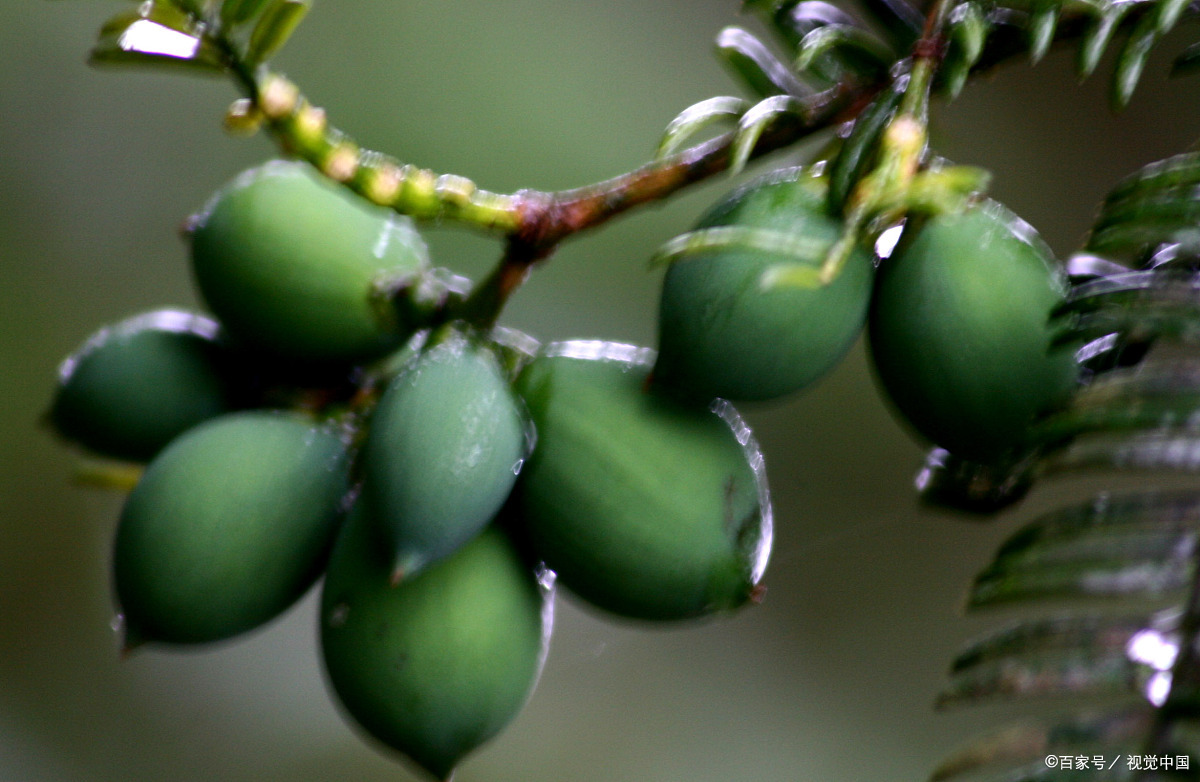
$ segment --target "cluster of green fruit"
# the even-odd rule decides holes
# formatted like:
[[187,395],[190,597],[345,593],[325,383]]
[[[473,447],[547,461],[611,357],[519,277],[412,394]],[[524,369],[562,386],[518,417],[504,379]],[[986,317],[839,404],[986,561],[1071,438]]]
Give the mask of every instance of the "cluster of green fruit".
[[200,294],[214,317],[165,309],[101,330],[64,363],[50,419],[61,434],[99,455],[147,464],[123,509],[114,541],[113,582],[128,649],[146,643],[177,645],[216,642],[255,629],[282,613],[324,575],[319,624],[327,681],[350,716],[370,734],[444,780],[460,759],[509,723],[529,696],[547,652],[554,582],[611,615],[648,620],[679,620],[736,608],[755,596],[771,544],[771,514],[762,459],[748,429],[728,403],[664,395],[650,379],[653,353],[626,345],[580,341],[538,346],[500,329],[483,331],[453,315],[461,295],[449,275],[431,267],[424,244],[408,219],[369,204],[299,163],[277,161],[244,173],[218,192],[189,225],[193,271]]
[[[1063,301],[1068,286],[1061,267],[1033,229],[998,203],[981,199],[961,211],[930,216],[910,215],[894,246],[876,256],[858,247],[830,285],[820,286],[773,282],[772,269],[788,263],[788,257],[756,248],[699,249],[681,254],[665,277],[660,314],[660,349],[655,378],[696,398],[720,397],[734,401],[773,399],[806,387],[838,364],[865,326],[875,375],[900,418],[921,438],[968,460],[985,463],[1008,459],[1030,445],[1029,434],[1036,417],[1064,401],[1076,384],[1078,372],[1073,350],[1053,347],[1050,313]],[[698,235],[731,226],[763,232],[765,236],[802,236],[830,248],[843,230],[822,165],[808,168],[779,171],[731,195],[699,222]]]
[[[905,419],[927,439],[969,459],[992,461],[1019,447],[1034,415],[1069,392],[1076,375],[1070,352],[1049,353],[1048,315],[1065,290],[1049,252],[1027,226],[992,202],[959,213],[910,219],[895,251],[882,262],[860,247],[826,287],[767,284],[780,255],[749,245],[713,244],[683,253],[664,280],[659,351],[583,340],[540,347],[455,318],[456,291],[445,271],[431,268],[423,242],[407,219],[374,207],[297,163],[277,161],[244,173],[218,193],[189,226],[193,268],[200,293],[215,317],[161,310],[103,330],[65,363],[51,419],[63,435],[102,455],[149,463],[122,511],[113,557],[115,591],[129,648],[141,643],[196,644],[226,639],[260,626],[286,610],[323,574],[320,629],[327,679],[346,710],[366,731],[444,780],[463,756],[504,727],[528,698],[546,654],[553,582],[608,613],[640,620],[679,620],[734,609],[757,595],[771,544],[772,522],[762,456],[730,401],[776,398],[809,385],[839,362],[867,322],[878,379]],[[734,226],[831,246],[842,232],[821,167],[782,170],[731,195],[701,221],[698,232]]]

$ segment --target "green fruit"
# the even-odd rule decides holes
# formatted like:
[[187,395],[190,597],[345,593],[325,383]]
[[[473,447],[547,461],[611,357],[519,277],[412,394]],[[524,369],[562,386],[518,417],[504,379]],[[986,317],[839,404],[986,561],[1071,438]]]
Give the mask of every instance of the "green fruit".
[[329,683],[350,716],[373,737],[408,756],[438,779],[448,779],[457,763],[467,754],[502,730],[523,707],[540,673],[551,625],[548,595],[507,538],[497,527],[490,527],[454,554],[395,587],[390,586],[392,557],[360,502],[351,513],[334,549],[323,588],[320,628],[323,656]]
[[49,418],[60,434],[102,455],[136,461],[147,461],[179,434],[203,421],[229,411],[233,404],[230,379],[232,368],[228,355],[217,341],[218,324],[203,316],[172,310],[145,313],[99,331],[61,365],[57,392]]
[[1050,348],[1052,333],[1048,321],[1051,310],[1063,300],[1066,285],[1050,251],[1030,227],[995,202],[987,202],[961,213],[939,216],[907,229],[894,253],[881,266],[869,320],[870,347],[878,380],[901,415],[925,438],[966,459],[989,462],[1020,446],[1035,415],[1062,401],[1075,384],[1076,368],[1072,350]]
[[335,534],[346,489],[347,451],[337,434],[286,414],[248,412],[225,415],[192,429],[168,446],[150,465],[125,505],[117,531],[113,561],[116,593],[125,625],[127,647],[143,641],[199,643],[221,640],[255,628],[287,609],[318,577]]
[[771,514],[762,461],[748,430],[726,402],[710,407],[688,404],[645,390],[650,352],[608,343],[574,342],[553,345],[524,369],[516,384],[537,427],[537,445],[522,473],[515,496],[522,529],[534,551],[570,590],[594,605],[621,616],[650,619],[680,619],[738,607],[752,596],[765,567],[771,536]]
[[428,564],[449,554],[478,533],[491,520],[509,495],[527,449],[526,425],[494,353],[457,329],[449,331],[391,383],[377,405],[361,457],[364,499],[369,504],[393,553],[395,579],[413,575]]
[[356,362],[373,359],[397,347],[411,330],[385,296],[387,286],[415,275],[427,265],[426,248],[409,220],[367,203],[298,162],[275,161],[243,173],[216,194],[194,221],[191,235],[193,267],[200,294],[232,335],[259,349],[291,359]]
[[[871,255],[858,247],[851,255],[837,278],[827,286],[812,289],[788,285],[764,289],[761,283],[764,272],[775,265],[795,263],[795,258],[756,249],[735,248],[699,251],[675,262],[665,275],[659,313],[659,358],[654,371],[655,381],[700,401],[720,397],[737,401],[770,399],[797,391],[831,370],[852,346],[862,328],[870,296],[873,268]],[[698,229],[733,225],[797,235],[831,246],[841,233],[841,223],[828,212],[825,181],[797,168],[776,173],[733,194],[700,220]]]

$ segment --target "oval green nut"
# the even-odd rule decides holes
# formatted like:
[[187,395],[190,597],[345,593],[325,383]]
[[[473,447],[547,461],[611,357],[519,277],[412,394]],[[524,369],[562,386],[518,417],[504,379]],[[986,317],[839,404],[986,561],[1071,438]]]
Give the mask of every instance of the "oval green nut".
[[394,587],[390,583],[392,558],[361,502],[352,511],[334,549],[323,588],[320,624],[321,643],[327,680],[346,712],[372,737],[412,759],[439,780],[447,780],[460,760],[509,724],[529,698],[540,672],[551,630],[552,597],[498,526],[489,527],[458,551]]
[[414,574],[430,563],[448,555],[477,534],[493,518],[508,497],[527,451],[528,428],[494,351],[452,325],[388,386],[375,408],[361,456],[363,495],[393,552],[393,576],[396,581]]
[[[865,320],[873,277],[873,260],[865,250],[856,247],[837,277],[827,285],[811,288],[789,285],[764,286],[764,274],[773,267],[797,262],[783,253],[736,247],[699,250],[675,261],[665,275],[659,309],[659,356],[654,372],[655,381],[686,396],[705,401],[717,397],[735,401],[772,399],[800,390],[833,369],[856,341]],[[699,229],[733,225],[797,236],[825,248],[832,245],[840,236],[841,224],[828,210],[826,181],[800,169],[787,169],[740,189],[716,206],[697,224]]]
[[514,497],[517,518],[530,546],[568,589],[598,608],[625,617],[660,620],[683,619],[736,608],[755,595],[767,561],[772,535],[770,504],[762,458],[749,430],[726,401],[697,406],[645,389],[652,351],[610,343],[582,341],[554,344],[525,368],[515,384],[536,425],[538,442],[521,475]]
[[321,362],[358,362],[374,359],[398,347],[412,330],[387,297],[390,289],[419,274],[428,264],[426,247],[409,219],[369,204],[299,162],[274,161],[243,173],[217,192],[191,224],[191,245],[194,276],[204,300],[232,336],[256,348],[287,358]]
[[902,418],[924,438],[964,458],[983,462],[992,461],[1021,446],[1035,417],[1066,398],[1076,383],[1077,369],[1072,349],[1051,348],[1050,312],[1062,301],[1066,290],[1064,276],[1048,248],[1029,225],[995,202],[984,202],[964,212],[933,217],[906,230],[893,254],[881,265],[869,319],[869,345],[877,379]]
[[156,456],[129,497],[120,518],[113,554],[114,583],[128,648],[143,642],[193,644],[222,640],[256,628],[286,610],[320,575],[336,532],[347,487],[347,449],[338,434],[284,413],[244,412],[222,416],[190,430]]
[[218,341],[219,326],[215,321],[200,315],[174,310],[160,310],[139,315],[98,331],[61,364],[57,392],[48,418],[59,434],[101,455],[133,461],[147,461],[181,433],[206,420],[230,411],[235,405],[234,365],[225,347]]

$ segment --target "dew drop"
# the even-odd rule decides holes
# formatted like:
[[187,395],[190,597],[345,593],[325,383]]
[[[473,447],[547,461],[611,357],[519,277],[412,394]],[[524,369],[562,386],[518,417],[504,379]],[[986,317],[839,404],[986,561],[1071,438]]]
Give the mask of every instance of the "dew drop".
[[525,463],[525,459],[522,458],[517,460],[512,466],[511,470],[514,476],[519,475]]

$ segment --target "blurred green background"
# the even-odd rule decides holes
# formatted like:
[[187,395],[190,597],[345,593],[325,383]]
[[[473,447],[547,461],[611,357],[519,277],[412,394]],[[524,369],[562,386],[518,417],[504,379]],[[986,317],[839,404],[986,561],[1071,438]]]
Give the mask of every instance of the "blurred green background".
[[[230,139],[219,125],[233,88],[218,79],[91,70],[83,62],[97,27],[125,3],[35,1],[0,4],[0,382],[3,465],[0,488],[0,780],[405,780],[408,770],[355,736],[326,696],[317,658],[311,596],[281,620],[242,641],[194,652],[144,651],[119,661],[106,563],[121,497],[71,484],[75,456],[40,426],[60,359],[99,326],[152,307],[197,305],[177,227],[224,180],[273,153],[266,139]],[[923,455],[877,399],[861,346],[821,386],[783,404],[745,409],[765,450],[776,507],[776,545],[765,603],[726,620],[667,628],[612,623],[560,596],[552,651],[538,691],[511,729],[463,764],[458,782],[616,781],[691,782],[918,779],[960,741],[1002,718],[1003,709],[936,715],[930,705],[957,645],[1002,617],[961,618],[959,597],[1002,536],[1031,514],[1078,494],[1080,486],[1041,488],[1018,510],[989,525],[917,509],[911,479]],[[710,55],[712,37],[726,24],[741,22],[736,0],[508,0],[321,0],[277,63],[360,142],[438,171],[465,174],[491,190],[567,188],[613,176],[648,159],[665,124],[687,104],[737,90]],[[936,112],[935,139],[943,155],[995,171],[993,194],[1036,225],[1061,255],[1076,247],[1110,183],[1140,164],[1181,150],[1193,142],[1200,113],[1194,83],[1165,81],[1161,56],[1126,114],[1108,114],[1102,78],[1078,86],[1063,51],[1035,69],[1014,64]],[[568,243],[514,300],[504,322],[543,339],[601,338],[653,345],[658,276],[644,263],[655,246],[684,229],[731,184],[723,178]],[[496,242],[451,228],[428,231],[437,262],[473,276],[488,268],[500,250]],[[795,152],[758,163],[752,173],[796,160]]]

